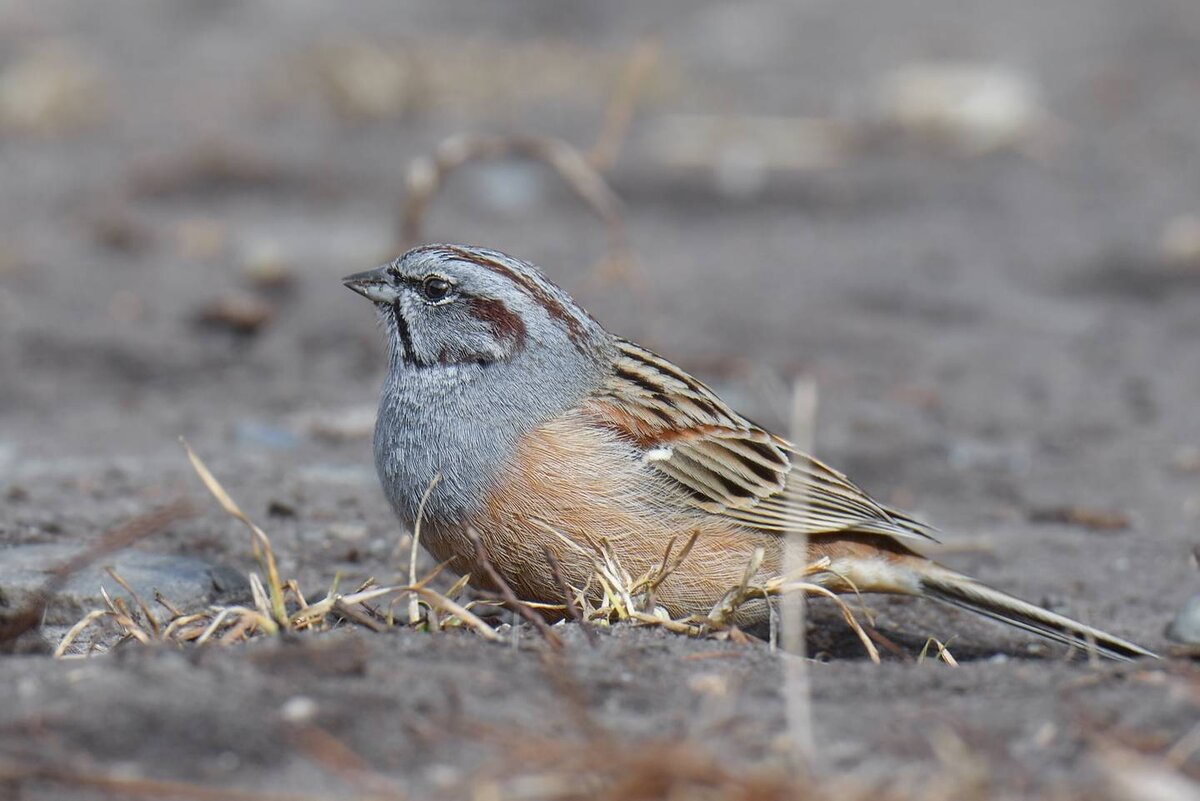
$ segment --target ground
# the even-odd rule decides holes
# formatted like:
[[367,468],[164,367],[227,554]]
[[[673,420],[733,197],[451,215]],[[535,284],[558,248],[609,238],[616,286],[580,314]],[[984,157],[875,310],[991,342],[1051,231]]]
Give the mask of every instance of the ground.
[[[1188,0],[1032,3],[887,2],[852,12],[841,4],[640,2],[571,5],[530,0],[510,4],[37,2],[0,4],[0,545],[10,567],[23,546],[84,547],[115,526],[183,494],[203,510],[136,547],[249,572],[250,538],[202,489],[176,440],[183,435],[273,540],[283,572],[317,595],[333,580],[397,579],[405,542],[375,482],[368,431],[385,355],[370,309],[338,280],[396,254],[406,169],[448,135],[467,132],[556,135],[587,149],[636,41],[661,43],[623,149],[606,176],[623,203],[634,269],[618,276],[602,269],[605,228],[543,168],[508,162],[464,169],[432,203],[423,238],[494,246],[539,263],[609,328],[675,359],[761,423],[787,430],[788,382],[800,375],[817,387],[815,451],[881,498],[919,513],[945,533],[938,558],[1001,587],[1166,653],[1165,626],[1200,584],[1190,556],[1200,518],[1200,278],[1194,217],[1200,213],[1200,7]],[[533,630],[520,629],[516,648],[461,634],[343,630],[225,648],[122,648],[101,657],[55,661],[42,652],[0,657],[0,785],[22,798],[93,797],[105,788],[23,769],[44,761],[80,775],[190,782],[298,796],[402,787],[412,796],[535,791],[494,782],[591,735],[630,749],[686,740],[733,774],[775,769],[785,756],[784,661],[761,644],[741,645],[620,627],[591,644],[572,626],[562,656],[551,660]],[[823,775],[904,790],[942,777],[1016,795],[1097,785],[1165,768],[1164,754],[1195,780],[1200,675],[1186,658],[1122,668],[1069,658],[1016,632],[926,603],[869,598],[878,628],[905,650],[873,666],[829,607],[815,607],[810,676],[816,753]],[[964,139],[960,120],[933,131],[878,100],[904,65],[952,62],[983,65],[1017,84],[1026,105],[1001,106],[1001,141]],[[706,144],[719,126],[775,126],[773,143]],[[914,658],[929,637],[948,641],[960,667]]]

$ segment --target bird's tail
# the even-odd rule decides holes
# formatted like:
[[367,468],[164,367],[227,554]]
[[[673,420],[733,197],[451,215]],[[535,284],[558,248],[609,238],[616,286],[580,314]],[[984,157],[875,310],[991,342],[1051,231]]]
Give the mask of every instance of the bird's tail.
[[964,575],[930,563],[926,563],[916,570],[920,595],[1006,623],[1060,643],[1075,646],[1115,660],[1126,661],[1141,657],[1157,657],[1154,653],[1137,645],[1087,625],[1021,600]]

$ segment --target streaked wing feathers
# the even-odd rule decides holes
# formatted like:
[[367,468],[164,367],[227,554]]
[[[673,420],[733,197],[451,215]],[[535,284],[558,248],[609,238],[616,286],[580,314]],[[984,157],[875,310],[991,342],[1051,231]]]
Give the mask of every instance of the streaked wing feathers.
[[675,366],[635,344],[621,340],[612,380],[590,403],[598,420],[644,447],[648,464],[686,489],[695,505],[707,512],[724,515],[744,525],[769,531],[814,534],[853,530],[900,537],[932,538],[928,526],[877,503],[845,476],[753,424],[723,403],[710,389]]

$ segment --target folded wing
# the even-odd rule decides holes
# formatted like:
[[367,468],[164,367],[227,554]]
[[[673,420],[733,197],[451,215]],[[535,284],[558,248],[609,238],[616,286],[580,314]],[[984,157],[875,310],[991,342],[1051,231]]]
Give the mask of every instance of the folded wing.
[[816,535],[853,530],[896,537],[933,539],[927,526],[872,499],[848,478],[739,415],[720,400],[708,387],[667,361],[633,343],[621,340],[612,379],[586,406],[596,420],[642,447],[646,464],[686,490],[693,505],[710,513],[723,515],[745,526],[783,534],[792,532]]

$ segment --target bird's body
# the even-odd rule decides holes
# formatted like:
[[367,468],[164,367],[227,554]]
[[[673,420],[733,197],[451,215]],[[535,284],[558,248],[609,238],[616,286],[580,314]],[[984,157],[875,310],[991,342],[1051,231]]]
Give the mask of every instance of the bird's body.
[[[493,251],[457,246],[417,248],[386,267],[347,279],[347,284],[376,302],[391,345],[391,368],[382,393],[375,438],[376,463],[386,495],[403,524],[413,527],[421,511],[422,542],[435,558],[476,579],[485,574],[476,563],[474,536],[478,536],[498,573],[525,599],[551,603],[563,601],[559,578],[583,587],[595,569],[597,542],[605,541],[630,575],[640,575],[662,562],[667,545],[696,536],[691,554],[656,590],[656,601],[674,616],[704,615],[740,580],[757,549],[764,555],[756,581],[780,575],[786,547],[802,535],[808,563],[827,558],[826,569],[806,578],[837,592],[884,592],[931,597],[1019,626],[1059,641],[1087,646],[1119,659],[1150,654],[1131,643],[1001,593],[922,557],[911,547],[929,536],[927,526],[872,499],[850,480],[741,416],[681,368],[635,344],[611,335],[532,266]],[[739,622],[754,623],[766,618],[766,605],[758,601],[741,608]],[[557,578],[543,550],[549,548],[562,566]]]

